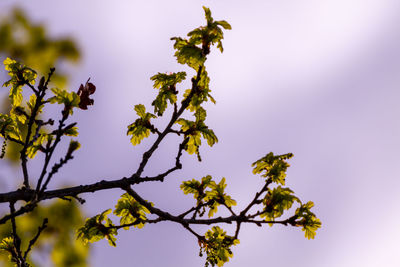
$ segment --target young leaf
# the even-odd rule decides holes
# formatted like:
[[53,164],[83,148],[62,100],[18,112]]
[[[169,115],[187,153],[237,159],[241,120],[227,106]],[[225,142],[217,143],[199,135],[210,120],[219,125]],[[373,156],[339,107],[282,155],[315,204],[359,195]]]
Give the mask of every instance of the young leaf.
[[17,251],[14,245],[14,241],[12,237],[5,237],[0,243],[0,252],[6,252],[8,255],[10,262],[18,262],[17,258],[16,260],[17,255]]
[[201,182],[194,179],[193,179],[189,181],[185,181],[182,183],[180,187],[184,194],[193,194],[194,197],[197,201],[197,205],[204,202],[203,201],[206,196],[206,190],[210,188],[211,184],[215,183],[210,175],[206,175],[208,176],[202,177]]
[[16,121],[12,119],[10,115],[2,114],[0,112],[0,135],[1,137],[6,138],[10,137],[17,140],[21,141],[22,137],[20,132],[19,127]]
[[176,84],[182,82],[186,76],[186,72],[179,72],[177,73],[173,73],[169,74],[159,73],[151,77],[154,82],[154,88],[159,89],[159,93],[156,98],[152,103],[154,107],[154,111],[159,117],[163,114],[167,107],[168,101],[172,104],[176,103],[177,99],[177,95],[178,91],[176,89]]
[[64,135],[75,137],[79,136],[78,135],[78,128],[76,127],[71,127],[69,128],[64,130]]
[[199,149],[201,142],[201,137],[207,140],[208,145],[213,146],[218,140],[216,136],[212,130],[207,127],[204,123],[206,116],[206,112],[203,108],[199,107],[196,111],[194,115],[197,121],[191,121],[184,119],[179,119],[174,123],[181,124],[181,131],[184,132],[185,137],[189,137],[188,141],[184,149],[190,154],[196,153],[200,161]]
[[265,218],[266,221],[272,221],[279,217],[283,215],[285,210],[289,210],[292,206],[295,201],[301,203],[297,197],[293,195],[293,191],[288,188],[283,188],[279,186],[273,189],[269,189],[266,195],[263,200],[264,209],[260,217]]
[[211,207],[209,211],[208,216],[211,217],[217,212],[219,204],[220,205],[226,205],[227,207],[231,207],[235,205],[236,205],[236,201],[232,199],[229,195],[227,195],[224,191],[227,185],[225,182],[227,180],[223,177],[219,183],[218,184],[214,182],[210,184],[210,186],[211,190],[207,192],[206,193],[205,201],[210,203],[209,207]]
[[77,233],[77,237],[81,239],[84,243],[91,242],[96,242],[104,238],[106,238],[111,246],[116,246],[116,240],[115,236],[119,232],[114,228],[112,228],[113,224],[111,220],[107,216],[111,213],[111,209],[103,211],[102,213],[91,218],[87,219],[84,226],[78,229]]
[[139,105],[135,105],[134,109],[139,117],[143,118],[141,119],[145,118],[146,114],[145,106],[141,104],[137,104]]
[[22,96],[22,86],[26,84],[31,84],[31,85],[35,84],[35,80],[37,75],[35,71],[27,67],[16,61],[9,58],[6,58],[4,61],[5,69],[11,77],[11,79],[7,81],[2,85],[6,87],[11,86],[9,97],[11,101],[11,106],[19,106],[22,102],[23,97]]
[[200,256],[204,252],[207,254],[205,267],[210,265],[215,266],[216,265],[220,267],[230,260],[228,259],[233,257],[231,246],[239,244],[239,240],[231,236],[227,235],[223,229],[218,226],[215,226],[206,232],[204,239],[199,239],[200,251]]
[[[148,214],[151,212],[147,208],[135,200],[132,196],[125,192],[118,201],[117,205],[115,207],[114,214],[119,217],[121,217],[120,221],[121,225],[127,225],[129,224],[135,226],[133,227],[141,228],[144,226],[146,218],[146,214]],[[129,229],[129,226],[124,227],[125,230]]]
[[296,225],[298,226],[302,226],[302,231],[306,232],[305,233],[305,237],[308,239],[314,239],[316,234],[316,230],[318,230],[321,226],[321,222],[310,209],[314,206],[314,202],[310,201],[305,204],[304,204],[296,210],[295,214],[298,216],[299,220],[298,220]]
[[52,88],[51,91],[56,95],[52,97],[47,100],[51,102],[49,103],[53,103],[64,104],[65,108],[69,113],[69,114],[73,114],[73,109],[74,107],[78,107],[80,102],[80,97],[74,92],[68,92],[67,90],[63,89],[56,88]]
[[45,140],[48,140],[48,135],[45,133],[40,133],[39,136],[33,144],[27,148],[27,156],[32,159],[36,156],[38,150],[42,150],[44,146],[43,147],[43,142],[44,144]]
[[136,145],[140,144],[143,139],[149,137],[150,133],[151,132],[155,132],[155,128],[154,127],[150,122],[151,118],[156,118],[156,116],[150,113],[147,113],[144,105],[140,104],[135,106],[134,108],[139,118],[135,120],[135,122],[129,125],[128,128],[127,135],[132,135],[131,140],[132,145]]
[[198,47],[194,43],[189,40],[183,39],[179,37],[174,37],[170,39],[175,41],[174,47],[176,50],[175,54],[174,54],[177,59],[178,63],[182,64],[186,64],[190,67],[191,67],[197,71],[199,67],[203,65],[206,59],[204,55],[203,54],[202,49]]
[[285,184],[285,178],[287,169],[290,165],[285,161],[293,157],[293,154],[291,153],[280,155],[275,155],[271,152],[264,157],[256,161],[251,165],[254,167],[253,172],[255,174],[262,174],[261,177],[271,177],[272,181],[283,185]]

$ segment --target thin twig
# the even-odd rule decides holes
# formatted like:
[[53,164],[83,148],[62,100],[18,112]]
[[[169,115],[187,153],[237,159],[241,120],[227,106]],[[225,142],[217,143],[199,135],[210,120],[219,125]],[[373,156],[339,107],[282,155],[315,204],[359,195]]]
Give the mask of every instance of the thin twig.
[[27,249],[24,254],[24,260],[26,261],[27,256],[30,251],[37,240],[42,232],[47,226],[48,220],[46,217],[43,221],[42,225],[38,227],[38,231],[37,233],[31,241],[30,239],[29,245]]
[[35,89],[37,88],[33,88],[35,87],[28,82],[26,82],[26,86],[27,84],[29,88],[33,90],[32,91],[36,94],[34,95],[38,95],[40,93]]
[[158,146],[164,138],[170,131],[171,128],[176,121],[182,114],[187,107],[188,107],[192,97],[197,89],[198,83],[200,80],[203,67],[204,66],[200,66],[197,73],[196,79],[192,79],[192,88],[189,94],[182,102],[182,104],[180,108],[177,112],[174,112],[170,120],[170,121],[164,130],[158,137],[149,150],[146,151],[143,155],[142,160],[135,174],[133,175],[139,176],[141,175],[148,161],[151,157],[154,152],[158,147]]
[[47,86],[55,70],[54,68],[51,68],[44,86],[40,88],[38,92],[35,92],[36,96],[37,96],[35,105],[32,110],[31,115],[28,122],[27,134],[24,142],[22,150],[20,152],[21,164],[23,172],[24,182],[24,187],[28,189],[30,189],[29,178],[29,176],[27,168],[27,157],[26,153],[28,148],[30,144],[30,139],[32,131],[32,128],[38,114],[39,109],[40,107],[43,103],[42,101],[44,97],[46,92]]
[[17,211],[12,212],[8,215],[6,215],[2,218],[0,220],[0,224],[4,224],[5,223],[9,220],[11,220],[21,215],[31,211],[36,207],[36,203],[34,202],[35,203],[30,203],[22,207]]
[[[12,232],[14,247],[15,247],[18,261],[18,265],[24,263],[24,257],[23,259],[20,245],[21,247],[21,240],[17,233],[17,229],[15,217],[14,215],[11,219],[12,228]],[[15,203],[11,201],[9,206],[10,208],[10,214],[13,215],[15,214]]]
[[252,207],[258,202],[258,198],[268,189],[268,187],[272,182],[271,178],[268,178],[265,184],[261,190],[255,194],[255,196],[251,202],[248,205],[240,214],[241,216],[245,216],[245,215],[251,208]]
[[106,229],[116,229],[118,230],[125,227],[129,227],[137,225],[141,223],[156,223],[160,222],[165,221],[165,219],[158,217],[160,218],[154,219],[140,220],[136,220],[135,222],[127,224],[118,225],[114,225],[106,227]]
[[[44,177],[47,172],[47,168],[50,161],[54,152],[56,147],[61,140],[61,136],[63,135],[63,129],[65,121],[68,119],[69,114],[67,111],[63,110],[62,114],[62,118],[59,121],[58,131],[54,142],[51,146],[46,153],[45,160],[40,177],[39,177],[36,188],[37,196],[41,195],[42,194],[44,190],[42,190],[43,188],[41,187]],[[48,180],[46,185],[47,187],[47,185],[50,180]],[[51,180],[51,175],[50,178]]]
[[74,158],[69,154],[67,152],[67,155],[63,158],[59,159],[61,160],[53,166],[51,171],[48,175],[39,193],[38,192],[39,198],[47,188],[48,185],[53,175],[58,172],[58,170],[70,160]]

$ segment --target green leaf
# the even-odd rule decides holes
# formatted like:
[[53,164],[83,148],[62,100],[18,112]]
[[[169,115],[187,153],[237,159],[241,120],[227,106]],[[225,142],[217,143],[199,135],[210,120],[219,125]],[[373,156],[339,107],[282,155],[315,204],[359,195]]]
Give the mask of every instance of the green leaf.
[[[199,82],[198,82],[193,95],[187,109],[191,111],[195,111],[199,108],[201,104],[208,101],[209,100],[215,104],[216,102],[214,98],[212,97],[210,93],[211,91],[209,87],[210,77],[209,79],[208,74],[205,68],[204,67],[201,73]],[[185,91],[184,96],[185,100],[188,97],[191,91],[190,89],[189,89]]]
[[224,20],[219,20],[221,21],[216,21],[216,24],[221,26],[225,29],[227,30],[231,30],[232,28],[230,24],[226,21]]
[[186,144],[185,149],[189,154],[196,154],[201,162],[199,152],[199,148],[201,144],[201,137],[208,141],[207,142],[209,146],[213,146],[218,140],[216,136],[212,130],[207,127],[204,123],[206,116],[206,112],[203,108],[199,107],[196,111],[194,115],[195,115],[196,121],[195,122],[184,119],[179,119],[174,123],[181,124],[181,131],[183,131],[185,136],[189,138]]
[[[115,207],[114,214],[119,217],[121,217],[120,221],[121,225],[126,225],[130,224],[138,228],[142,228],[144,225],[147,218],[145,215],[151,213],[148,209],[135,200],[132,196],[125,192],[118,201],[117,205]],[[124,227],[125,230],[129,229],[129,225]]]
[[[197,205],[204,204],[207,204],[203,207],[209,208],[208,217],[212,217],[217,211],[220,204],[225,205],[229,207],[236,205],[236,201],[224,192],[224,190],[226,187],[225,178],[222,178],[218,184],[213,181],[211,176],[207,175],[201,179],[201,182],[197,180],[193,179],[188,181],[183,182],[180,187],[185,194],[192,194],[197,201]],[[199,215],[202,216],[202,214]]]
[[211,190],[206,192],[206,194],[205,201],[210,203],[209,207],[210,209],[208,215],[210,217],[211,217],[217,212],[219,204],[220,205],[226,205],[227,207],[231,207],[235,205],[236,205],[236,201],[231,198],[230,196],[225,193],[225,189],[227,185],[226,182],[225,184],[226,180],[224,176],[218,184],[214,182],[210,183],[210,186]]
[[111,246],[116,246],[116,240],[115,236],[119,232],[112,226],[114,226],[112,222],[107,216],[111,213],[111,209],[103,211],[102,213],[91,218],[87,219],[84,226],[78,229],[77,233],[77,237],[81,239],[85,243],[92,242],[96,242],[104,238],[106,238]]
[[196,119],[197,124],[199,122],[203,122],[206,118],[206,114],[207,116],[206,110],[201,107],[199,107],[196,111],[194,115]]
[[179,72],[177,73],[166,74],[164,73],[158,73],[150,78],[154,83],[153,87],[157,89],[161,89],[171,87],[169,86],[174,86],[179,83],[186,79],[186,72]]
[[273,189],[268,189],[268,192],[264,198],[263,201],[264,208],[260,217],[263,218],[267,221],[273,221],[277,218],[281,217],[283,215],[285,210],[289,210],[292,206],[295,201],[301,203],[297,197],[293,195],[293,191],[288,188],[283,188],[279,186]]
[[65,130],[64,130],[63,134],[64,132],[64,135],[75,137],[79,136],[78,135],[78,128],[76,127],[73,127],[69,128]]
[[47,100],[51,102],[49,103],[53,103],[64,104],[66,110],[68,110],[69,114],[73,114],[73,108],[78,107],[80,102],[80,97],[74,92],[68,92],[67,90],[63,89],[56,88],[52,88],[51,91],[56,95],[52,97]]
[[4,114],[0,114],[0,136],[4,138],[6,138],[10,137],[17,140],[22,141],[22,138],[17,121],[13,120],[11,116],[9,115]]
[[171,91],[165,90],[161,91],[160,91],[156,98],[152,103],[152,104],[154,107],[154,112],[157,113],[158,116],[162,116],[167,107],[168,103],[168,101],[172,104],[176,103],[177,99],[177,97],[175,93]]
[[218,138],[217,137],[213,131],[214,130],[208,129],[208,127],[207,126],[199,128],[204,139],[207,140],[208,145],[211,147],[216,143],[218,142]]
[[36,156],[38,150],[40,150],[44,147],[43,145],[46,140],[48,141],[48,135],[45,133],[41,133],[34,143],[30,146],[27,149],[27,156],[32,159]]
[[305,204],[301,205],[302,206],[298,208],[295,213],[299,220],[295,222],[297,226],[302,226],[302,231],[306,232],[305,233],[305,237],[308,239],[314,239],[316,234],[316,232],[320,227],[321,229],[321,222],[310,209],[314,206],[314,202],[310,201]]
[[197,205],[198,205],[203,202],[206,196],[206,190],[209,189],[211,184],[216,182],[212,182],[212,178],[210,175],[206,175],[208,176],[202,177],[201,182],[197,180],[193,179],[188,181],[184,181],[180,186],[181,190],[186,194],[193,194],[194,197],[197,201]]
[[177,73],[166,74],[164,73],[159,73],[151,77],[154,82],[154,88],[159,89],[159,93],[156,98],[152,103],[154,107],[154,111],[159,117],[163,114],[167,107],[168,101],[172,104],[176,103],[177,99],[177,95],[178,91],[176,89],[176,84],[182,82],[186,76],[186,72],[179,72]]
[[144,118],[146,117],[146,110],[144,105],[140,104],[136,105],[135,105],[134,109],[139,117]]
[[210,9],[204,6],[203,5],[203,9],[205,13],[205,18],[206,16],[207,23],[211,23],[213,22],[213,18],[212,18]]
[[274,182],[284,185],[285,183],[286,174],[287,168],[291,166],[287,162],[287,160],[293,157],[293,153],[289,153],[281,155],[275,155],[271,152],[264,157],[258,160],[251,165],[255,168],[253,170],[253,174],[261,174],[261,177],[269,177]]
[[16,67],[18,63],[14,60],[10,58],[7,57],[3,62],[4,66],[5,64],[5,69],[6,71],[11,72],[16,69]]
[[136,125],[136,123],[132,123],[134,124],[129,125],[127,135],[132,135],[131,139],[131,142],[134,146],[140,144],[143,139],[149,137],[150,133],[150,131],[149,129],[145,127],[140,125]]
[[206,59],[204,55],[203,54],[202,49],[196,46],[195,43],[179,37],[174,37],[170,39],[175,41],[174,47],[176,50],[175,54],[174,54],[177,59],[178,63],[182,64],[186,64],[190,67],[191,67],[197,71],[199,67],[203,65]]
[[2,85],[5,87],[11,86],[9,97],[11,101],[12,106],[19,106],[22,102],[23,99],[22,94],[22,86],[27,83],[31,84],[35,84],[35,80],[37,75],[35,71],[23,65],[16,61],[9,58],[6,58],[4,61],[5,68],[11,78],[11,79],[7,81]]
[[207,255],[206,260],[206,266],[212,265],[213,266],[218,265],[216,266],[221,266],[225,263],[229,261],[229,259],[233,257],[231,246],[239,244],[239,240],[231,236],[227,235],[223,229],[216,225],[206,232],[204,239],[199,239],[200,251],[200,257],[204,251]]
[[140,104],[139,105],[135,105],[135,110],[137,114],[140,118],[136,119],[134,123],[130,124],[128,127],[127,135],[132,135],[131,140],[132,145],[136,145],[140,144],[143,139],[149,137],[150,133],[151,132],[155,132],[154,126],[150,123],[151,118],[156,118],[156,116],[150,113],[146,113],[146,111],[144,105]]
[[22,124],[25,124],[26,120],[27,120],[26,113],[24,108],[20,106],[14,106],[10,111],[10,116],[13,121],[18,122]]
[[18,106],[22,103],[23,99],[22,92],[22,86],[17,84],[13,84],[9,94],[9,97],[11,101],[11,105],[14,106]]
[[7,253],[9,258],[10,262],[17,262],[19,261],[15,258],[13,258],[17,255],[16,253],[16,249],[14,245],[14,241],[12,237],[4,237],[0,243],[0,252],[4,251],[5,252]]

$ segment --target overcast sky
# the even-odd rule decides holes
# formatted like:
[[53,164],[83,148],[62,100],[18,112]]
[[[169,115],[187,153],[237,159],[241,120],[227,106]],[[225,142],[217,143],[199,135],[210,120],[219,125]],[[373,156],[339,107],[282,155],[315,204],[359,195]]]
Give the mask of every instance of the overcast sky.
[[[137,188],[145,197],[161,207],[177,213],[192,205],[191,198],[177,189],[182,181],[210,174],[216,178],[227,177],[227,190],[242,208],[259,188],[262,179],[251,174],[251,163],[271,151],[278,153],[293,152],[295,156],[288,173],[287,183],[303,201],[312,200],[315,204],[314,211],[323,223],[314,240],[306,240],[301,229],[279,226],[259,228],[255,226],[242,227],[241,242],[234,250],[235,255],[226,267],[260,266],[339,267],[400,267],[399,245],[400,233],[398,207],[400,203],[399,185],[400,163],[400,105],[400,2],[396,0],[337,0],[189,1],[178,0],[162,1],[21,1],[1,0],[0,11],[4,15],[18,2],[34,21],[46,23],[52,36],[70,35],[75,38],[83,53],[83,60],[78,67],[67,67],[71,74],[70,89],[75,91],[89,76],[96,85],[95,105],[84,112],[76,112],[82,147],[76,154],[75,160],[65,167],[57,179],[74,184],[89,183],[103,179],[115,179],[132,173],[137,167],[141,154],[151,142],[132,148],[126,133],[126,126],[135,120],[134,105],[142,102],[149,108],[155,93],[149,77],[158,72],[190,71],[174,61],[171,36],[183,36],[192,29],[204,23],[202,4],[210,7],[215,19],[226,19],[234,28],[225,34],[223,55],[214,49],[207,64],[216,105],[207,105],[208,114],[207,123],[216,133],[220,141],[213,148],[201,147],[203,162],[198,164],[195,157],[184,154],[184,169],[169,178],[165,183]],[[198,258],[197,240],[179,225],[165,223],[119,233],[116,248],[109,247],[105,241],[95,243],[91,261],[93,266],[130,266],[151,267],[202,266],[204,259]],[[121,191],[114,190],[86,196],[84,208],[89,217],[114,206]],[[156,174],[173,165],[177,147],[174,139],[168,139],[155,156],[145,174]]]

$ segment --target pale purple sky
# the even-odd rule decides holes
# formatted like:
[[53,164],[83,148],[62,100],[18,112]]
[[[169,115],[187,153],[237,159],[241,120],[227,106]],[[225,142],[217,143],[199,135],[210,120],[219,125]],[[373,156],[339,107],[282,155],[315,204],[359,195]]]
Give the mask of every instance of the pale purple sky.
[[[202,5],[210,7],[215,19],[226,19],[234,29],[226,33],[223,55],[214,49],[207,65],[217,105],[208,105],[208,125],[216,132],[220,142],[211,149],[202,147],[203,162],[199,164],[193,156],[184,155],[184,169],[171,177],[163,184],[153,184],[137,188],[145,197],[161,207],[177,213],[192,205],[191,198],[180,193],[178,188],[181,181],[210,174],[216,178],[227,177],[228,189],[241,208],[251,199],[261,182],[260,178],[251,174],[250,163],[271,151],[278,153],[293,152],[295,156],[288,173],[287,183],[303,201],[312,200],[316,206],[314,210],[323,223],[314,240],[306,240],[301,229],[277,226],[259,228],[254,226],[242,227],[241,242],[234,250],[235,255],[226,267],[258,266],[341,267],[400,267],[399,245],[400,233],[398,209],[400,181],[400,105],[400,2],[396,0],[367,0],[227,1],[64,1],[21,1],[1,0],[0,12],[4,14],[18,2],[36,22],[46,22],[53,36],[73,35],[83,50],[83,61],[78,67],[68,67],[71,74],[71,91],[89,78],[96,84],[95,105],[86,112],[76,112],[82,146],[75,158],[58,176],[60,182],[89,183],[102,179],[114,179],[133,173],[148,142],[138,147],[131,147],[125,127],[135,119],[134,104],[143,103],[149,108],[155,93],[149,77],[158,72],[188,70],[174,61],[171,36],[183,36],[190,30],[204,23]],[[151,267],[202,266],[204,259],[198,257],[197,240],[179,225],[165,223],[119,233],[116,248],[109,247],[105,241],[95,243],[91,261],[93,266],[130,266]],[[83,209],[91,216],[114,206],[121,191],[113,191],[83,196],[88,200]],[[151,162],[146,174],[155,174],[173,165],[176,148],[173,139],[168,139],[171,143],[164,144]]]

